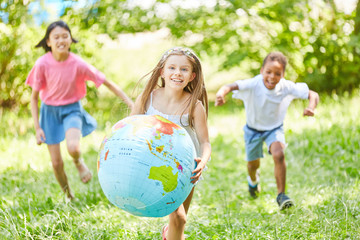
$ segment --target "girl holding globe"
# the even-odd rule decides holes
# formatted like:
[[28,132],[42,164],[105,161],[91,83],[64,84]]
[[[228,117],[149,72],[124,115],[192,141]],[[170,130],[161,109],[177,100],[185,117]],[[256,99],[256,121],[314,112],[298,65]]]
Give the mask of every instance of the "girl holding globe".
[[[144,90],[137,99],[131,115],[139,114],[154,115],[159,115],[185,128],[189,134],[193,141],[197,152],[197,158],[195,158],[197,165],[191,178],[191,183],[196,183],[199,179],[211,155],[211,146],[209,140],[207,124],[208,104],[207,95],[205,87],[201,64],[197,56],[189,48],[175,47],[165,52],[156,66],[153,70]],[[188,197],[179,208],[169,215],[169,224],[163,227],[162,232],[163,239],[171,240],[176,239],[185,239],[184,233],[187,213],[193,196],[194,187]]]
[[[69,153],[72,157],[79,173],[82,182],[87,183],[93,176],[81,157],[80,144],[80,138],[89,134],[96,129],[96,121],[82,107],[80,101],[86,94],[86,81],[89,80],[94,82],[98,88],[102,83],[119,97],[131,108],[133,107],[133,102],[121,89],[112,82],[106,79],[104,74],[78,56],[70,52],[70,45],[77,42],[72,36],[69,28],[67,24],[61,20],[52,23],[48,26],[45,36],[35,47],[43,47],[46,53],[38,59],[26,79],[26,83],[32,87],[31,104],[31,111],[35,126],[37,144],[46,143],[49,151],[55,176],[66,196],[66,200],[72,200],[74,196],[70,189],[65,171],[64,172],[63,162],[60,150],[60,142],[66,139],[67,147]],[[41,100],[40,121],[38,103],[39,94]]]

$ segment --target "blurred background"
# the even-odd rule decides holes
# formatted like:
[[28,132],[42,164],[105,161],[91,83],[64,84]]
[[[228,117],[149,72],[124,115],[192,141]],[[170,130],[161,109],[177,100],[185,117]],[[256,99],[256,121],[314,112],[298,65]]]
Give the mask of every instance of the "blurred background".
[[[331,96],[350,95],[359,88],[360,52],[360,3],[355,0],[332,1],[328,0],[274,0],[270,1],[238,0],[164,0],[160,1],[148,0],[67,1],[55,0],[29,1],[25,0],[7,0],[0,3],[0,114],[2,125],[0,129],[1,134],[25,134],[32,125],[29,105],[31,88],[25,85],[25,80],[36,59],[44,54],[44,50],[33,47],[43,38],[47,26],[53,21],[61,19],[67,22],[74,37],[79,43],[72,45],[71,50],[106,74],[108,79],[114,81],[135,100],[146,80],[138,81],[153,68],[164,51],[173,46],[178,45],[190,47],[197,53],[202,61],[207,89],[211,100],[219,87],[224,84],[254,76],[259,73],[263,58],[271,51],[282,51],[287,57],[289,62],[285,76],[288,80],[306,82],[314,91]],[[115,97],[104,87],[97,89],[88,83],[88,95],[83,101],[84,106],[99,122],[101,128],[128,114],[127,106],[118,101],[114,101]],[[29,116],[29,121],[18,124],[16,118]],[[5,120],[4,112],[8,113]]]
[[[94,179],[86,185],[80,183],[77,171],[63,143],[62,152],[71,187],[80,201],[67,205],[54,176],[46,145],[36,146],[34,126],[30,111],[31,88],[25,85],[26,77],[36,61],[45,51],[34,47],[44,37],[47,26],[52,22],[61,19],[68,23],[73,35],[79,42],[71,46],[71,50],[103,72],[133,99],[137,97],[146,82],[142,77],[151,71],[163,53],[171,47],[180,45],[192,48],[201,60],[210,102],[208,123],[213,155],[205,178],[195,192],[186,229],[187,239],[360,239],[360,172],[359,168],[360,150],[360,80],[360,3],[356,0],[177,0],[88,0],[71,1],[51,0],[34,1],[24,0],[0,0],[0,229],[0,239],[160,239],[160,229],[168,219],[138,218],[119,210],[107,200],[101,189],[96,174],[98,150],[102,140],[113,124],[129,114],[128,107],[105,87],[96,88],[92,82],[88,82],[88,94],[82,101],[83,107],[98,121],[98,129],[80,142],[84,158],[94,174]],[[255,202],[249,198],[247,191],[245,152],[242,128],[246,120],[241,100],[231,100],[231,94],[227,95],[228,103],[221,107],[214,107],[214,95],[221,85],[254,76],[259,73],[263,58],[271,51],[281,51],[289,58],[285,78],[297,82],[305,82],[321,96],[314,118],[300,117],[309,101],[297,100],[290,105],[285,121],[285,133],[289,147],[286,151],[287,171],[287,191],[294,200],[297,207],[285,214],[279,212],[275,200],[276,187],[271,156],[266,154],[261,164],[262,194]]]

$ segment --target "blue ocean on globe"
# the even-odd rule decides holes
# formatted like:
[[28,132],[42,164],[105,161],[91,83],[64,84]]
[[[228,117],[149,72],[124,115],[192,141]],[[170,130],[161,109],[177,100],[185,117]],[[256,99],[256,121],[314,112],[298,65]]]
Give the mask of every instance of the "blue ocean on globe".
[[196,153],[194,145],[190,137],[184,128],[158,115],[135,115],[123,119],[116,123],[112,128],[110,135],[105,137],[101,145],[98,160],[98,176],[101,187],[105,195],[111,203],[124,210],[136,216],[151,217],[162,217],[168,215],[174,211],[182,204],[189,194],[194,186],[191,182],[192,171],[195,169],[195,161]]

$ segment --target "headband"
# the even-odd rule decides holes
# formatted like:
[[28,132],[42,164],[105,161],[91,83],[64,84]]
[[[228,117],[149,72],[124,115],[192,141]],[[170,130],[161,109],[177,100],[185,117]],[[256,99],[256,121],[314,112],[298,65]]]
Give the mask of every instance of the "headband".
[[176,47],[172,48],[168,50],[163,54],[162,59],[164,59],[168,57],[171,53],[176,52],[180,52],[189,57],[194,61],[195,61],[196,56],[190,49],[181,47]]

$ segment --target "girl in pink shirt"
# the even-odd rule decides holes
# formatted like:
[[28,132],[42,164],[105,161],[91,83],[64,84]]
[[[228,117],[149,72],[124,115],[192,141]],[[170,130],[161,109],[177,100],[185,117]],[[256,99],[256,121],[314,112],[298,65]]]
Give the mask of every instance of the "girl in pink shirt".
[[[67,24],[61,20],[51,23],[48,27],[45,36],[35,47],[44,47],[46,53],[38,59],[26,79],[26,83],[32,87],[31,104],[31,111],[35,126],[37,144],[46,143],[49,151],[55,176],[66,196],[69,201],[75,197],[70,189],[64,168],[60,150],[60,142],[66,139],[67,147],[69,153],[73,158],[80,175],[81,181],[87,183],[92,178],[92,174],[81,157],[80,144],[80,138],[89,134],[96,129],[96,120],[87,113],[82,107],[80,101],[86,94],[86,81],[89,80],[94,82],[98,88],[102,83],[119,97],[132,109],[133,107],[133,102],[117,85],[105,78],[104,74],[78,56],[70,52],[70,45],[77,42],[72,36],[69,28]],[[40,119],[39,118],[38,100],[39,96],[41,100]]]

